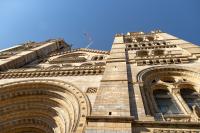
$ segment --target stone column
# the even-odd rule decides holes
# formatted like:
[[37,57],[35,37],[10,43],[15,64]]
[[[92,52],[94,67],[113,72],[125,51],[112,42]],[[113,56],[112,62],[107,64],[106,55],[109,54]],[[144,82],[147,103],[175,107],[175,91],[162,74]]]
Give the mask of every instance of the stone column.
[[177,103],[184,113],[185,114],[189,114],[190,115],[192,113],[188,106],[183,99],[180,94],[180,90],[177,88],[173,88],[172,91],[173,89],[172,93],[173,97]]

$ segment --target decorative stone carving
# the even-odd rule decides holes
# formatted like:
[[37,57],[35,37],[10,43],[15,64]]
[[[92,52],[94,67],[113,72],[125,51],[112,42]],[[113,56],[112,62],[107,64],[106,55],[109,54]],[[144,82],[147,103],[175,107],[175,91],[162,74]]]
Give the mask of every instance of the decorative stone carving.
[[0,73],[0,79],[13,78],[22,78],[39,77],[43,77],[60,76],[75,76],[92,75],[99,75],[103,74],[105,68],[102,66],[83,66],[85,67],[80,66],[73,69],[63,69],[59,68],[53,69],[52,68],[50,73],[49,70],[50,70],[48,67],[47,70],[41,69],[37,69],[37,71],[21,71],[9,72],[3,73],[5,72]]
[[[200,53],[200,48],[197,46],[168,34],[160,31],[154,31],[150,33],[136,32],[130,32],[126,34],[117,34],[114,39],[111,51],[105,51],[85,48],[73,49],[61,39],[55,40],[49,40],[38,44],[27,44],[19,51],[14,48],[6,53],[0,51],[0,62],[0,133],[23,133],[27,132],[36,133],[96,133],[103,132],[108,133],[112,132],[119,133],[130,132],[160,133],[190,133],[199,132],[200,126],[199,109],[192,105],[198,105],[198,103],[187,101],[187,93],[181,93],[185,89],[192,89],[196,94],[200,94],[200,75],[199,71],[200,65],[199,61]],[[72,82],[73,84],[67,82]]]
[[86,92],[87,93],[96,93],[97,92],[97,88],[95,87],[89,87]]
[[85,120],[85,116],[90,113],[90,106],[86,97],[79,89],[72,85],[68,83],[54,80],[48,80],[38,79],[36,80],[28,80],[6,84],[0,86],[0,118],[1,122],[0,125],[1,129],[1,133],[6,133],[10,131],[14,131],[16,129],[20,126],[25,127],[22,129],[26,129],[26,124],[33,128],[37,127],[45,132],[54,133],[66,133],[79,131],[83,131],[84,127]]

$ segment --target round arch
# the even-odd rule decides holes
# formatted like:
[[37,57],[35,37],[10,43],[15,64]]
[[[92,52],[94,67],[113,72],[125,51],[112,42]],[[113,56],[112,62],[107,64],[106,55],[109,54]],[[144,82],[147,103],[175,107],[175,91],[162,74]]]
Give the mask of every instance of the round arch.
[[83,131],[86,118],[86,116],[90,114],[90,105],[86,96],[78,88],[71,84],[61,81],[53,80],[37,79],[32,80],[27,80],[9,83],[0,85],[0,121],[1,133],[7,133],[11,132],[14,133],[23,132],[46,133],[62,133],[81,132]]
[[200,93],[200,83],[199,85],[200,77],[200,73],[197,71],[193,70],[190,68],[179,66],[160,66],[155,67],[151,67],[141,71],[138,73],[137,78],[138,83],[140,83],[140,87],[144,103],[145,109],[147,115],[152,115],[156,116],[159,111],[159,109],[157,108],[155,99],[153,97],[153,91],[157,89],[162,89],[167,90],[172,94],[175,99],[174,100],[179,103],[178,104],[184,112],[186,114],[190,113],[181,102],[183,102],[183,101],[180,95],[179,95],[181,87],[186,86],[193,86],[196,91]]

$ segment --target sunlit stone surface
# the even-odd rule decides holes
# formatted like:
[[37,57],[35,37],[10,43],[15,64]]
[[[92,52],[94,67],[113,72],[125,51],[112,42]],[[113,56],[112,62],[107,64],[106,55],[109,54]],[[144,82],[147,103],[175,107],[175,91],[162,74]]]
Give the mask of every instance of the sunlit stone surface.
[[30,42],[0,51],[0,133],[200,133],[200,59],[200,47],[166,33],[157,30],[148,33],[138,32],[130,32],[125,35],[120,34],[116,34],[110,51],[106,51],[82,48],[77,49],[73,49],[63,40],[50,40],[38,43],[34,42]]

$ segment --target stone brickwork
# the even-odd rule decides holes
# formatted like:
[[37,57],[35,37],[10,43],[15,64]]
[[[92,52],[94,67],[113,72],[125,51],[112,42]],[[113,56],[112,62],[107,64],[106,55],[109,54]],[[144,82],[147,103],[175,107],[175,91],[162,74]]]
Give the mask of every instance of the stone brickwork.
[[120,34],[116,34],[110,51],[96,50],[83,48],[73,49],[61,39],[47,41],[38,43],[34,42],[29,42],[0,51],[0,133],[22,133],[26,132],[35,133],[200,133],[200,58],[200,47],[191,43],[157,30],[149,33],[137,32],[129,32],[124,35]]

